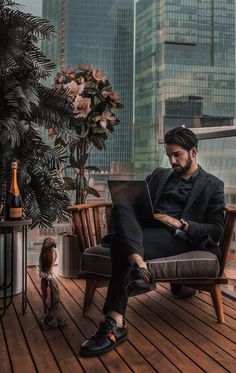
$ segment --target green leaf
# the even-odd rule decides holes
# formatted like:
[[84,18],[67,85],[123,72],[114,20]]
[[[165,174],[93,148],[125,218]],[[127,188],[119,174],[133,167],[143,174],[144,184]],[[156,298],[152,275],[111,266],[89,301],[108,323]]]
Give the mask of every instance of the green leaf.
[[85,154],[79,159],[77,163],[78,165],[77,169],[78,168],[84,167],[84,166],[88,158],[88,153]]
[[74,156],[71,154],[69,158],[69,160],[71,167],[78,168],[79,168],[78,165],[78,164]]
[[54,143],[56,147],[58,145],[59,145],[63,147],[64,149],[67,145],[64,140],[60,137],[59,137],[57,138],[56,138]]
[[105,149],[105,143],[103,139],[98,137],[93,136],[91,140],[94,145],[98,150],[102,150]]
[[99,97],[95,96],[94,99],[94,105],[97,106],[101,101]]
[[88,186],[86,189],[86,192],[87,190],[88,194],[91,194],[99,198],[100,196],[99,192],[95,189],[91,187]]
[[68,190],[74,190],[76,189],[76,185],[74,179],[73,179],[69,177],[63,177],[63,178],[65,185],[65,189]]
[[85,138],[88,134],[89,132],[89,128],[87,127],[88,128],[83,127],[80,132],[79,135],[81,138]]
[[69,158],[70,164],[73,168],[77,168],[79,169],[83,167],[84,167],[84,166],[86,162],[88,157],[88,153],[84,154],[80,159],[76,160],[74,156],[71,154]]

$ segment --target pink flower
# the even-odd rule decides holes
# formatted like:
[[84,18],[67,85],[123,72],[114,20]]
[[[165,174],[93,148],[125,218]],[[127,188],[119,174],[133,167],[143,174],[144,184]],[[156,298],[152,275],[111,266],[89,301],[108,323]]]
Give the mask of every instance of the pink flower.
[[74,81],[72,81],[68,83],[63,85],[63,86],[67,91],[70,96],[75,96],[80,93],[79,90],[80,90],[80,86]]
[[93,69],[93,67],[89,65],[84,64],[81,64],[77,65],[77,68],[81,70],[82,71],[92,71]]
[[62,68],[62,72],[65,74],[70,74],[75,73],[77,67],[76,66],[74,67],[68,67],[70,66],[66,67],[65,66]]
[[75,117],[85,118],[91,110],[90,106],[91,102],[91,99],[89,98],[84,98],[79,95],[77,95],[73,104],[74,106],[74,112],[79,114]]
[[107,121],[112,122],[110,123],[115,123],[116,121],[116,117],[114,116],[109,112],[104,111],[102,114],[103,115],[99,115],[94,118],[94,119],[97,123],[99,121],[101,126],[104,128],[108,127],[107,126]]
[[112,90],[110,91],[104,91],[102,92],[102,96],[106,98],[107,97],[109,96],[111,100],[116,101],[120,100],[119,99],[117,92],[116,92]]
[[80,96],[83,92],[85,88],[86,84],[83,77],[81,76],[77,81],[79,89],[78,90],[78,94],[80,94]]
[[92,74],[95,80],[99,82],[100,81],[101,81],[105,82],[107,79],[107,78],[103,72],[98,70],[94,67],[92,71]]

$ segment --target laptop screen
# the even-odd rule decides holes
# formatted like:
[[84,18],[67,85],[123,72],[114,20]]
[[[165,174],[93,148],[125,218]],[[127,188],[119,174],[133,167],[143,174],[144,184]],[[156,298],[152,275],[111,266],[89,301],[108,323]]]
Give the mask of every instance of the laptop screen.
[[154,211],[149,189],[148,185],[146,180],[141,181],[131,180],[108,180],[108,184],[113,204],[125,201],[131,203],[135,209],[138,215],[145,219],[153,219]]

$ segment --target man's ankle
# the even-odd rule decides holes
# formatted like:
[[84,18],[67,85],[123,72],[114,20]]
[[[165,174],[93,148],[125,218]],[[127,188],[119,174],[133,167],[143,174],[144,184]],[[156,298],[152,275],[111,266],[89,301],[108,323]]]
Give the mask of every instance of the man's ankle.
[[128,259],[130,264],[133,266],[136,266],[140,268],[146,268],[147,270],[147,265],[141,256],[137,254],[131,254]]
[[118,327],[123,327],[124,323],[124,320],[123,315],[115,311],[109,311],[107,314],[107,316],[111,317],[116,323],[117,327],[120,328]]

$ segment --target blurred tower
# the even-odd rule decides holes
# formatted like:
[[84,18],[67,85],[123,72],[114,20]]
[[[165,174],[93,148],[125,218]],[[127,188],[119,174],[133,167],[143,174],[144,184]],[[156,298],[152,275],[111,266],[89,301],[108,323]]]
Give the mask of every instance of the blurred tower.
[[[233,126],[235,118],[235,0],[136,0],[136,39],[135,56],[136,60],[135,83],[134,163],[136,171],[147,173],[157,165],[162,164],[163,152],[157,143],[166,131],[177,126],[184,125],[191,128]],[[218,149],[224,144],[218,140]]]
[[[119,124],[115,129],[115,134],[107,142],[107,148],[106,152],[92,151],[89,162],[103,170],[108,170],[111,161],[131,162],[132,135],[133,91],[133,32],[134,4],[133,0],[49,0],[43,0],[43,18],[50,20],[55,27],[57,32],[57,38],[49,41],[42,41],[42,50],[50,59],[56,63],[56,71],[60,71],[62,65],[69,66],[74,66],[78,64],[87,64],[96,66],[99,69],[104,70],[106,74],[110,79],[114,90],[119,93],[121,100],[124,104],[124,109],[117,114],[120,120]],[[48,83],[52,84],[53,77]]]

